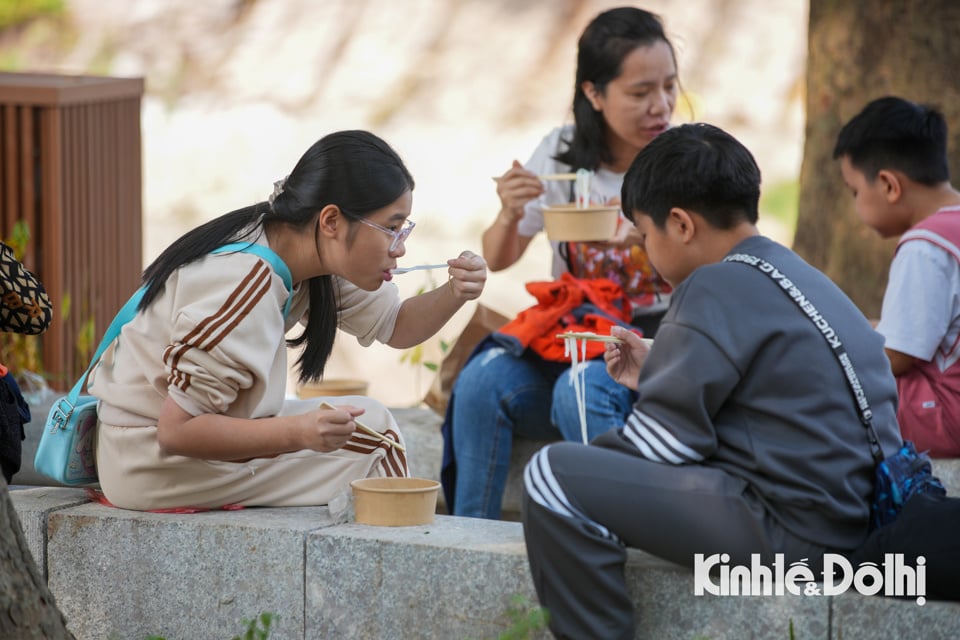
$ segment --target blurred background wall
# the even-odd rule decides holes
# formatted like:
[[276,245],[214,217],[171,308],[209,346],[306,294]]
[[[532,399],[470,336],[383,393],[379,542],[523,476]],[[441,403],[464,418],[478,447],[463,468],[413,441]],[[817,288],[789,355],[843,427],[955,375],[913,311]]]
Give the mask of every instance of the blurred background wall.
[[[311,143],[329,131],[351,128],[369,129],[392,143],[417,179],[413,217],[418,224],[401,263],[441,262],[465,249],[480,252],[480,234],[499,207],[491,177],[504,172],[514,158],[525,161],[542,136],[570,118],[577,36],[593,16],[610,7],[628,3],[660,14],[674,43],[686,99],[681,99],[674,122],[709,121],[733,133],[754,152],[764,176],[761,229],[789,246],[795,222],[797,185],[803,146],[807,0],[651,0],[637,3],[597,0],[145,0],[0,0],[0,70],[143,77],[143,251],[145,263],[185,230],[222,213],[265,198]],[[370,395],[394,407],[417,404],[435,375],[424,365],[441,359],[442,345],[454,340],[474,309],[470,304],[416,354],[378,345],[362,350],[350,336],[340,336],[326,376],[368,379]],[[540,236],[516,266],[491,276],[481,301],[509,316],[533,303],[522,283],[549,277],[548,246]],[[442,272],[409,274],[396,279],[406,295],[444,281]]]

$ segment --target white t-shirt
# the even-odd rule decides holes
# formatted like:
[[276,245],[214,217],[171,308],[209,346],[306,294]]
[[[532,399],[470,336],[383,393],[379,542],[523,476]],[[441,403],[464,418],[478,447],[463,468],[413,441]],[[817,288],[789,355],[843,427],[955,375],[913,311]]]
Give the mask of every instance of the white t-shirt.
[[[888,283],[882,304],[881,319],[876,328],[885,338],[885,347],[925,361],[936,361],[941,371],[953,364],[960,353],[956,346],[960,333],[960,263],[947,250],[928,241],[909,241],[900,246],[891,264]],[[958,255],[960,250],[938,235],[925,230]]]
[[[564,180],[545,181],[545,191],[540,197],[526,204],[524,216],[518,224],[518,234],[524,237],[531,237],[544,229],[543,207],[553,205],[569,203],[573,201],[573,182]],[[543,138],[528,161],[524,164],[524,168],[539,175],[571,172],[571,167],[552,158],[562,150],[566,149],[568,141],[573,138],[574,125],[567,125],[555,129]],[[624,173],[615,173],[602,168],[594,172],[591,182],[591,201],[606,202],[613,198],[619,199]],[[565,261],[559,252],[559,243],[551,242],[554,252],[551,275],[556,278],[567,269]]]

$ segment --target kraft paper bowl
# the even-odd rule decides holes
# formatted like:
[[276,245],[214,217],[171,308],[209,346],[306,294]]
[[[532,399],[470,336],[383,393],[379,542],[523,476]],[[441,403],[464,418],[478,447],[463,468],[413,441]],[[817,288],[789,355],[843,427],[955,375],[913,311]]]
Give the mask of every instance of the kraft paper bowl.
[[354,501],[355,521],[360,524],[383,526],[407,526],[429,524],[434,520],[440,483],[433,480],[421,478],[395,478],[368,478],[351,481],[351,485]]
[[578,242],[601,241],[607,241],[613,238],[616,232],[620,210],[619,205],[608,206],[594,205],[583,208],[577,208],[576,203],[543,207],[544,226],[548,237],[553,242],[572,241]]

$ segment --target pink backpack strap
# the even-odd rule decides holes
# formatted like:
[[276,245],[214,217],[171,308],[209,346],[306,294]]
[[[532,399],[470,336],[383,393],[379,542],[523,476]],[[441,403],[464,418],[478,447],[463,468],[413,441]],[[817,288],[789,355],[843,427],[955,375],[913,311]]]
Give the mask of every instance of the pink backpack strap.
[[929,242],[949,253],[960,263],[960,207],[941,209],[941,210],[912,227],[902,235],[897,245],[897,249],[907,242],[918,240]]

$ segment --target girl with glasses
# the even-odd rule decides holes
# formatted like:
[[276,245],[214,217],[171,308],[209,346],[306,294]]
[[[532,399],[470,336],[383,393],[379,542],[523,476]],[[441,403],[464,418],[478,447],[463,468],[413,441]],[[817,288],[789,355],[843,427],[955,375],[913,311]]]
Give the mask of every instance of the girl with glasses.
[[[389,277],[414,226],[410,219],[414,181],[398,155],[382,139],[361,130],[329,134],[311,146],[269,199],[221,216],[186,233],[162,253],[144,272],[144,295],[135,319],[128,323],[92,373],[88,391],[98,398],[97,468],[104,497],[116,506],[140,510],[222,507],[226,505],[292,506],[325,504],[348,489],[350,480],[371,476],[408,475],[403,436],[388,410],[373,399],[357,396],[335,399],[335,408],[320,408],[321,399],[287,400],[288,346],[301,351],[295,367],[301,383],[321,379],[339,328],[365,346],[377,341],[404,350],[434,335],[466,301],[479,297],[487,276],[483,258],[466,251],[449,260],[449,281],[434,290],[403,300]],[[274,256],[235,250],[213,253],[228,244],[257,245]],[[401,446],[397,447],[358,429],[356,419]]]

